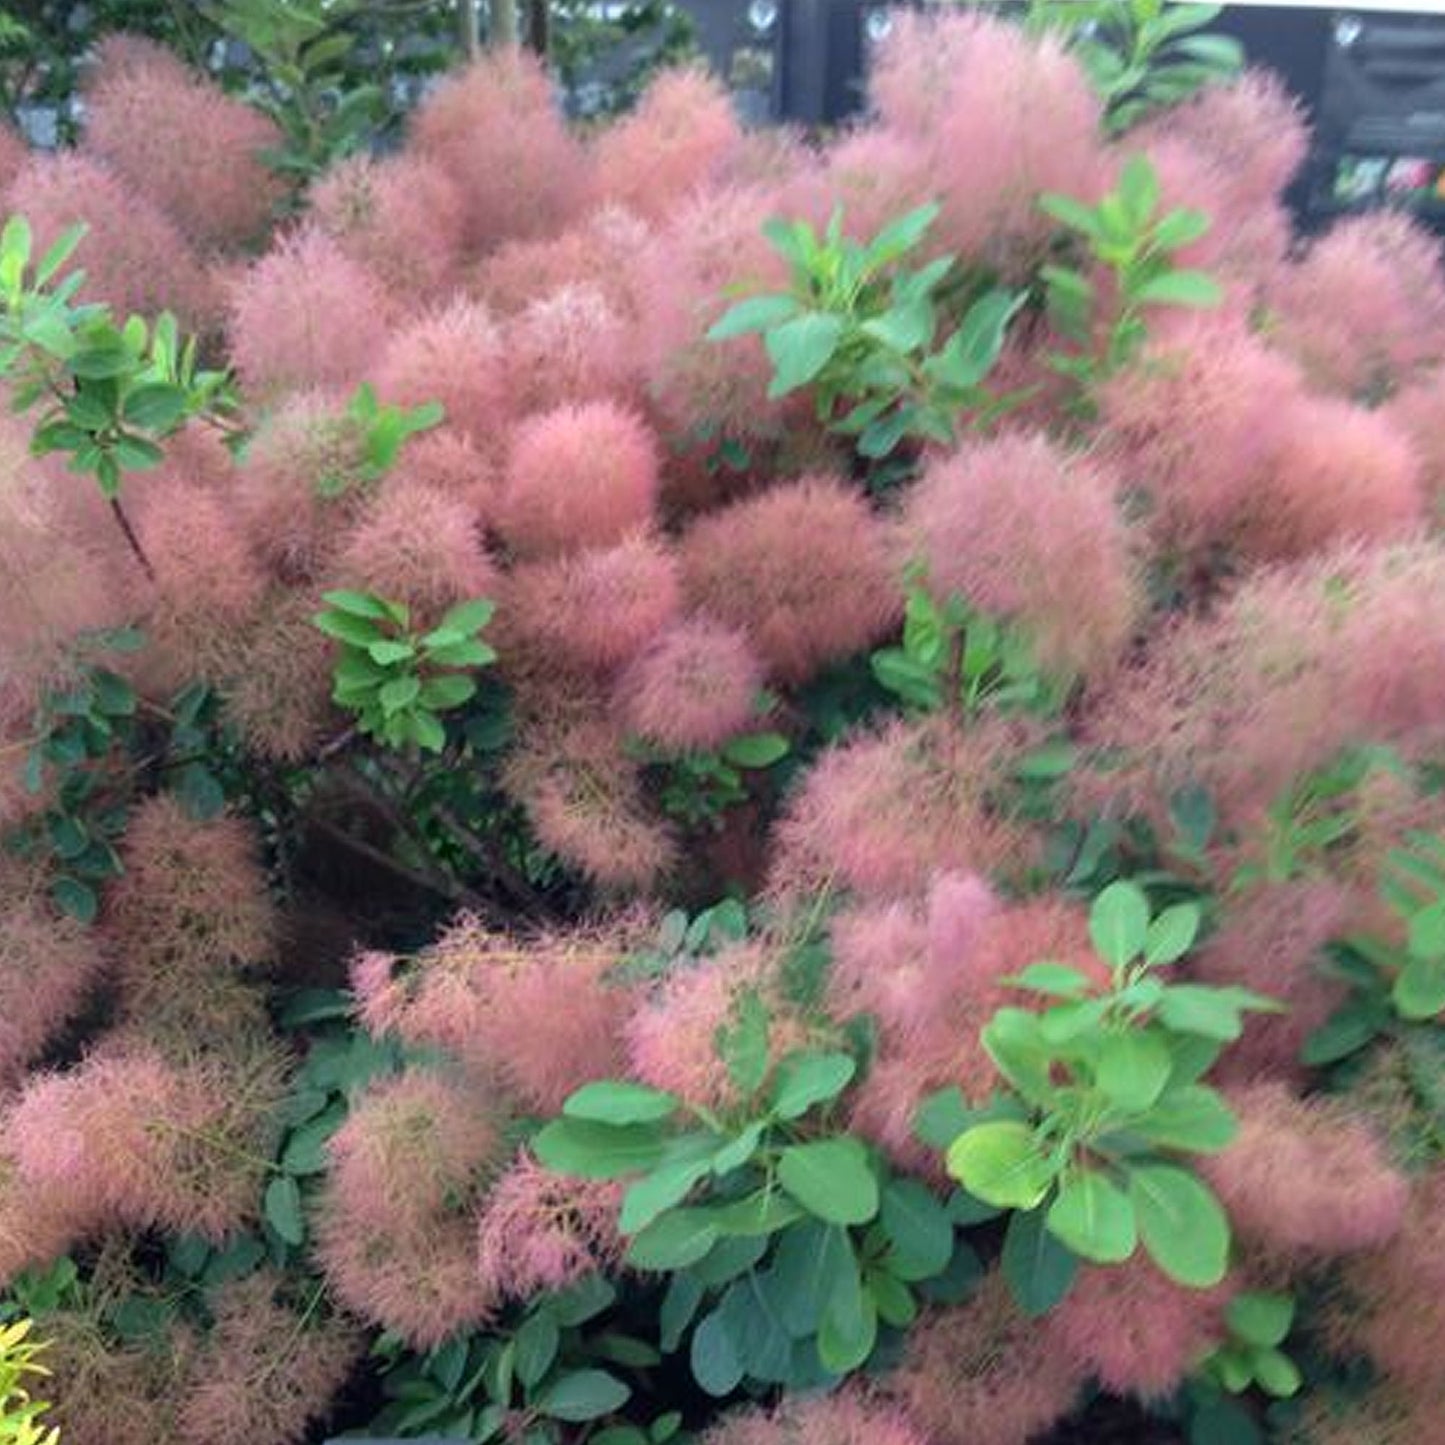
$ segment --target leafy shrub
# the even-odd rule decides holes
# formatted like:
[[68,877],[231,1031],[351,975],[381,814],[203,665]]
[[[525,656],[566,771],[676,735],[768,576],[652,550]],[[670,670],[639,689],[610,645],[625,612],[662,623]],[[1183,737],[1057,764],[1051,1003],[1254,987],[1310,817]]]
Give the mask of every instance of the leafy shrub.
[[740,132],[710,81],[669,75],[616,127],[570,130],[536,61],[499,53],[439,85],[385,158],[351,153],[387,115],[331,89],[371,52],[359,11],[262,35],[271,0],[247,0],[270,121],[136,42],[111,44],[93,84],[96,123],[72,154],[0,156],[10,220],[0,238],[0,368],[15,415],[0,428],[0,1075],[0,1271],[5,1319],[36,1318],[65,1444],[289,1445],[314,1428],[590,1445],[1015,1445],[1124,1398],[1207,1444],[1429,1436],[1442,1381],[1445,723],[1437,374],[1444,363],[1435,244],[1400,217],[1352,221],[1296,251],[1279,197],[1306,145],[1289,99],[1200,30],[1208,7],[1035,5],[1032,29],[972,13],[899,16],[874,72],[874,114],[815,148]]

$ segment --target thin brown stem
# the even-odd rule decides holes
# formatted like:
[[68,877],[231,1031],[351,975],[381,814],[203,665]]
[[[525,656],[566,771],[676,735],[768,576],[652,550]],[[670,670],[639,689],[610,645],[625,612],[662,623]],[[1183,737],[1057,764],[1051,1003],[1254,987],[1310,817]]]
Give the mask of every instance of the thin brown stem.
[[153,583],[157,580],[157,575],[151,562],[143,548],[118,497],[113,497],[110,501],[111,511],[131,550],[149,580]]

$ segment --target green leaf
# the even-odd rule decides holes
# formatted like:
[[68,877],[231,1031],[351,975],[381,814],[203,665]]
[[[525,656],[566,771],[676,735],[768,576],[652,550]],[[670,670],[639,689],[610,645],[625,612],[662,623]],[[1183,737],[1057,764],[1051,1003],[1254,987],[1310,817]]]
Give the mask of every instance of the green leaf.
[[802,1208],[787,1196],[776,1190],[761,1189],[733,1203],[712,1207],[711,1216],[720,1233],[727,1236],[748,1237],[763,1236],[781,1231],[805,1216]]
[[1167,272],[1148,281],[1133,294],[1132,300],[1138,303],[1161,304],[1203,308],[1215,307],[1221,303],[1224,293],[1218,282],[1203,272],[1191,270],[1179,270]]
[[555,1172],[593,1179],[611,1179],[648,1171],[658,1164],[664,1152],[663,1140],[656,1130],[642,1125],[614,1126],[589,1121],[563,1118],[548,1124],[533,1138],[533,1149],[542,1164]]
[[1025,293],[995,289],[987,293],[972,304],[942,353],[935,359],[937,378],[962,392],[980,384],[994,367],[1002,350],[1009,323],[1021,308],[1026,298]]
[[690,1349],[690,1364],[694,1378],[704,1391],[717,1398],[725,1397],[735,1390],[743,1378],[744,1370],[738,1347],[729,1330],[726,1318],[721,1310],[715,1309],[702,1320],[694,1332]]
[[1265,1437],[1251,1412],[1239,1402],[1223,1395],[1203,1401],[1195,1407],[1189,1425],[1189,1445],[1264,1445]]
[[529,1316],[518,1329],[514,1337],[515,1352],[514,1363],[517,1378],[526,1389],[531,1390],[544,1378],[556,1359],[560,1343],[560,1330],[555,1316],[551,1311],[543,1309]]
[[867,1150],[861,1142],[849,1136],[790,1146],[781,1152],[778,1163],[778,1178],[784,1189],[815,1217],[835,1224],[850,1225],[866,1223],[877,1215],[880,1203],[878,1185]]
[[661,1349],[668,1354],[675,1352],[683,1334],[694,1317],[704,1298],[705,1288],[692,1272],[673,1275],[659,1308],[658,1335]]
[[[379,698],[384,714],[390,716],[408,709],[418,698],[421,692],[421,681],[414,675],[408,675],[387,681],[380,689]],[[372,654],[375,658],[376,649],[386,644],[372,644]]]
[[1303,1383],[1303,1378],[1298,1368],[1290,1358],[1278,1349],[1264,1348],[1251,1352],[1250,1362],[1255,1379],[1266,1393],[1278,1399],[1288,1399],[1297,1394]]
[[667,1271],[683,1269],[703,1258],[718,1240],[719,1231],[710,1211],[703,1209],[674,1209],[655,1220],[633,1238],[627,1252],[626,1262],[634,1268],[658,1271]]
[[289,1245],[298,1246],[305,1242],[306,1230],[299,1187],[295,1178],[286,1174],[274,1178],[265,1191],[263,1209],[265,1219],[277,1235]]
[[1120,175],[1117,192],[1129,220],[1136,230],[1143,230],[1152,217],[1159,201],[1159,186],[1157,174],[1148,157],[1143,154],[1134,154],[1127,160]]
[[845,1053],[795,1055],[785,1059],[778,1069],[771,1093],[770,1112],[779,1119],[788,1120],[800,1118],[816,1105],[833,1100],[846,1088],[856,1074],[856,1064],[853,1058]]
[[428,644],[424,637],[423,642],[428,662],[436,665],[455,668],[478,668],[490,665],[497,660],[496,650],[475,638],[442,644]]
[[1100,1037],[1095,1065],[1096,1082],[1113,1103],[1130,1112],[1143,1112],[1157,1101],[1168,1083],[1173,1069],[1173,1057],[1167,1043],[1158,1033],[1135,1028],[1120,1032],[1110,1032]]
[[721,1177],[741,1167],[751,1159],[756,1152],[766,1130],[766,1121],[755,1121],[745,1127],[727,1143],[718,1149],[712,1157],[710,1167],[713,1173]]
[[871,1294],[865,1289],[850,1247],[846,1264],[836,1272],[818,1329],[817,1348],[819,1358],[825,1369],[836,1375],[845,1375],[861,1366],[871,1354],[877,1339],[877,1309]]
[[1084,1170],[1065,1177],[1047,1212],[1046,1223],[1048,1230],[1078,1256],[1099,1263],[1120,1263],[1131,1257],[1137,1245],[1135,1212],[1129,1196],[1099,1170]]
[[563,1112],[567,1117],[617,1125],[658,1122],[669,1117],[678,1109],[678,1100],[671,1094],[627,1081],[601,1081],[588,1084],[572,1093],[563,1104]]
[[1164,1148],[1203,1153],[1212,1153],[1226,1148],[1238,1134],[1238,1119],[1216,1090],[1204,1085],[1191,1084],[1170,1089],[1143,1117],[1129,1122],[1129,1129],[1151,1143]]
[[111,447],[111,453],[119,466],[130,471],[148,470],[159,466],[165,461],[165,453],[159,445],[145,438],[129,434],[117,436]]
[[1294,1317],[1295,1307],[1293,1298],[1286,1294],[1274,1294],[1250,1291],[1235,1296],[1226,1307],[1226,1321],[1232,1334],[1251,1345],[1262,1347],[1279,1346],[1288,1336]]
[[166,383],[156,383],[141,386],[127,396],[124,403],[122,415],[127,424],[150,432],[165,433],[179,423],[186,414],[187,396],[183,389]]
[[187,816],[198,821],[206,821],[217,818],[225,810],[226,796],[220,781],[203,763],[193,762],[183,768],[176,783],[175,791]]
[[560,1376],[535,1401],[536,1409],[550,1418],[572,1423],[582,1423],[603,1417],[621,1408],[631,1396],[630,1388],[607,1372],[593,1369],[576,1371]]
[[1152,233],[1155,245],[1161,250],[1172,251],[1180,249],[1203,237],[1211,228],[1211,220],[1205,213],[1195,210],[1180,208],[1167,213],[1155,226]]
[[384,622],[395,621],[392,609],[381,599],[369,594],[345,590],[335,590],[324,593],[322,599],[331,610],[362,619]]
[[414,658],[416,650],[411,642],[384,638],[367,644],[366,650],[372,661],[381,667],[388,668]]
[[941,208],[937,202],[930,202],[891,221],[881,229],[867,247],[866,254],[869,264],[875,268],[890,264],[918,246],[940,214]]
[[1149,908],[1145,894],[1135,883],[1120,881],[1107,886],[1095,899],[1090,911],[1089,928],[1092,941],[1099,955],[1117,971],[1125,968],[1144,951],[1149,931]]
[[974,1115],[957,1086],[950,1086],[926,1097],[917,1110],[913,1126],[914,1135],[922,1142],[940,1150],[945,1149],[974,1122]]
[[1000,1267],[1013,1298],[1025,1314],[1035,1318],[1044,1315],[1067,1295],[1078,1273],[1080,1259],[1046,1228],[1046,1211],[1036,1209],[1028,1212],[1016,1212],[1009,1217],[1000,1260]]
[[776,732],[737,737],[727,741],[722,750],[722,755],[726,761],[738,767],[749,769],[762,769],[773,765],[788,754],[791,746],[786,738]]
[[947,1152],[947,1171],[977,1198],[1001,1208],[1032,1210],[1042,1201],[1051,1186],[1055,1171],[1040,1151],[1032,1127],[1019,1121],[1003,1120],[975,1125],[954,1141]]
[[1395,1006],[1402,1018],[1414,1021],[1430,1019],[1445,1009],[1445,957],[1411,957],[1393,984],[1391,996]]
[[756,990],[750,989],[742,996],[735,1009],[733,1019],[718,1031],[717,1046],[730,1080],[744,1096],[751,1096],[760,1088],[766,1078],[769,1064],[770,1018],[766,1004]]
[[1091,980],[1077,969],[1062,963],[1043,961],[1028,965],[1021,973],[1005,980],[1009,984],[1042,994],[1066,997],[1078,997],[1089,992],[1092,986]]
[[460,603],[450,609],[443,617],[436,631],[456,632],[466,636],[472,636],[486,626],[495,616],[496,604],[488,599],[478,598]]
[[1194,944],[1200,924],[1200,910],[1198,904],[1186,903],[1167,908],[1150,924],[1144,946],[1145,961],[1152,966],[1170,964],[1184,956]]
[[[701,1179],[712,1171],[712,1141],[705,1135],[692,1153],[670,1159],[666,1156],[646,1175],[631,1186],[624,1197],[618,1226],[624,1234],[634,1234],[648,1226],[660,1215],[681,1202]],[[681,1141],[674,1141],[673,1151]]]
[[1134,1164],[1129,1170],[1129,1194],[1134,1206],[1140,1235],[1151,1257],[1163,1272],[1178,1283],[1197,1288],[1209,1288],[1221,1281],[1227,1269],[1231,1238],[1226,1214],[1213,1192],[1196,1176],[1176,1166],[1159,1163]]
[[1168,988],[1159,1005],[1158,1016],[1169,1028],[1178,1032],[1194,1034],[1224,1042],[1233,1042],[1242,1035],[1242,1026],[1239,1007],[1224,990],[1204,985],[1176,985]]
[[793,297],[784,295],[767,295],[748,298],[735,304],[706,332],[707,340],[718,342],[760,331],[766,331],[795,317],[800,305]]
[[892,1247],[886,1261],[896,1278],[907,1281],[926,1279],[944,1272],[953,1254],[954,1232],[947,1210],[925,1185],[917,1181],[895,1178],[888,1181],[882,1193],[880,1221]]
[[1301,1062],[1312,1067],[1320,1067],[1339,1062],[1369,1045],[1389,1023],[1388,1011],[1376,999],[1347,1004],[1307,1037],[1301,1049]]
[[782,1232],[777,1244],[772,1270],[784,1325],[796,1340],[816,1332],[836,1276],[852,1262],[852,1251],[846,1230],[809,1219]]
[[1051,218],[1091,239],[1099,237],[1101,233],[1099,220],[1094,210],[1085,203],[1068,196],[1056,193],[1046,193],[1039,197],[1038,206]]
[[99,910],[99,899],[94,889],[74,878],[67,876],[60,876],[55,879],[51,887],[52,900],[61,912],[83,924],[94,923]]
[[472,678],[458,675],[431,676],[421,683],[418,701],[422,708],[433,711],[448,711],[463,705],[473,698],[477,691],[477,684]]
[[895,351],[911,353],[927,345],[934,335],[937,325],[936,311],[928,297],[919,297],[912,300],[895,305],[881,315],[865,321],[860,328],[863,333]]
[[830,361],[843,335],[844,323],[840,317],[824,313],[810,313],[778,326],[766,334],[766,347],[776,370],[768,392],[770,400],[781,398],[813,381]]
[[327,635],[356,647],[366,648],[379,639],[380,634],[375,623],[341,611],[328,611],[314,614],[312,618],[313,625]]

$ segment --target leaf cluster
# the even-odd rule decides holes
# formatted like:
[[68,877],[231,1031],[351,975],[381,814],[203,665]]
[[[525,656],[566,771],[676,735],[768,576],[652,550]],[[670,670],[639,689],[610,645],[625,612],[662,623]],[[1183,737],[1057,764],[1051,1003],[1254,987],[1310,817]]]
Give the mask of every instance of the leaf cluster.
[[380,401],[372,383],[363,382],[349,401],[345,414],[345,422],[355,438],[357,456],[354,464],[323,475],[316,482],[317,494],[330,500],[343,495],[355,486],[373,483],[385,476],[395,464],[407,441],[441,424],[446,414],[440,403],[430,402],[412,407],[402,407]]
[[389,1402],[371,1423],[371,1429],[409,1435],[423,1430],[474,1442],[520,1441],[530,1445],[559,1445],[568,1426],[602,1427],[586,1437],[596,1445],[684,1445],[680,1414],[665,1414],[646,1427],[611,1421],[629,1402],[633,1390],[614,1370],[647,1370],[661,1362],[658,1352],[646,1342],[619,1330],[607,1317],[617,1301],[617,1288],[599,1276],[589,1276],[571,1287],[533,1299],[511,1327],[486,1334],[458,1336],[422,1356],[407,1353],[384,1336],[375,1353],[394,1356],[382,1382]]
[[668,1093],[626,1081],[600,1081],[577,1090],[533,1142],[539,1158],[551,1169],[584,1177],[629,1179],[618,1224],[630,1241],[626,1261],[632,1268],[670,1276],[661,1307],[661,1348],[668,1354],[687,1344],[692,1376],[706,1393],[722,1398],[741,1388],[824,1386],[866,1365],[887,1333],[910,1325],[923,1297],[958,1297],[981,1273],[977,1258],[957,1236],[948,1206],[920,1182],[896,1176],[876,1151],[830,1122],[833,1109],[858,1072],[850,1052],[797,1051],[770,1068],[768,1009],[756,995],[745,995],[717,1045],[742,1103],[723,1118]]
[[340,590],[323,594],[327,607],[313,616],[314,626],[342,644],[334,675],[334,701],[356,715],[358,730],[395,749],[411,745],[439,754],[446,746],[446,732],[438,714],[460,708],[475,696],[478,684],[470,672],[494,663],[497,653],[478,636],[494,615],[495,605],[482,598],[454,606],[435,628],[423,633],[412,632],[409,608],[368,593]]
[[807,387],[813,391],[818,418],[840,433],[854,438],[861,457],[881,462],[907,441],[954,442],[962,415],[979,422],[998,414],[1002,405],[983,385],[1000,354],[1009,323],[1025,299],[1022,293],[963,285],[952,256],[943,255],[915,269],[903,264],[922,243],[940,211],[933,202],[894,220],[865,245],[844,236],[842,212],[836,210],[822,237],[804,220],[772,220],[763,230],[789,264],[792,284],[787,292],[754,296],[734,304],[707,334],[715,342],[760,332],[774,371],[768,394],[775,401]]
[[1158,111],[1183,102],[1205,88],[1233,80],[1243,68],[1244,50],[1234,38],[1205,33],[1224,10],[1221,4],[1168,3],[1164,0],[1031,0],[1025,23],[1031,30],[1061,34],[1079,59],[1104,102],[1106,130],[1116,135]]
[[59,1445],[59,1429],[44,1427],[40,1417],[49,1412],[50,1405],[31,1396],[30,1379],[49,1373],[39,1361],[46,1345],[31,1338],[34,1322],[27,1318],[17,1320],[0,1329],[0,1441],[5,1445]]
[[876,650],[869,661],[875,680],[910,709],[926,713],[948,708],[970,718],[987,708],[1050,712],[1062,701],[1059,686],[1041,673],[1029,641],[1019,630],[974,609],[955,593],[939,604],[918,580],[908,586],[902,645]]
[[1054,330],[1077,347],[1072,353],[1056,352],[1049,358],[1052,368],[1075,382],[1083,393],[1109,379],[1136,358],[1147,337],[1147,313],[1159,306],[1206,308],[1219,304],[1223,293],[1217,282],[1202,271],[1175,267],[1172,255],[1207,234],[1210,222],[1202,212],[1179,207],[1159,215],[1160,190],[1157,174],[1147,157],[1135,154],[1124,164],[1117,186],[1094,205],[1061,194],[1049,193],[1040,198],[1040,208],[1067,230],[1091,262],[1109,273],[1109,301],[1102,300],[1096,283],[1081,265],[1056,262],[1041,268],[1047,313]]
[[1201,922],[1197,904],[1176,904],[1152,917],[1146,894],[1135,883],[1120,881],[1107,887],[1093,902],[1089,923],[1094,948],[1108,970],[1107,983],[1072,965],[1046,960],[1031,964],[1011,982],[1046,1005],[1038,1013],[1010,1006],[998,1010],[981,1037],[1011,1092],[964,1126],[948,1146],[947,1167],[971,1195],[996,1208],[1022,1211],[1072,1255],[1100,1264],[1124,1262],[1142,1245],[1164,1274],[1180,1283],[1205,1289],[1219,1282],[1228,1264],[1229,1223],[1216,1197],[1186,1164],[1188,1154],[1218,1152],[1234,1139],[1238,1122],[1217,1091],[1201,1081],[1227,1044],[1239,1038],[1245,1012],[1276,1009],[1274,1002],[1245,988],[1164,983],[1158,972],[1186,956]]
[[662,811],[689,828],[722,829],[727,810],[747,801],[749,794],[745,774],[770,769],[788,757],[791,747],[788,739],[778,732],[762,732],[735,736],[717,749],[674,753],[638,739],[629,741],[629,753],[662,776],[657,798]]
[[163,441],[197,416],[220,421],[231,417],[235,405],[227,373],[200,367],[195,338],[182,341],[174,317],[166,312],[152,324],[137,315],[118,325],[105,306],[74,303],[86,273],[77,270],[58,282],[57,278],[85,234],[84,226],[70,229],[31,267],[33,241],[28,221],[13,215],[0,233],[0,376],[13,379],[12,409],[21,413],[42,407],[31,445],[36,454],[66,453],[69,470],[94,477],[106,499],[117,498],[124,473],[155,468],[164,460]]

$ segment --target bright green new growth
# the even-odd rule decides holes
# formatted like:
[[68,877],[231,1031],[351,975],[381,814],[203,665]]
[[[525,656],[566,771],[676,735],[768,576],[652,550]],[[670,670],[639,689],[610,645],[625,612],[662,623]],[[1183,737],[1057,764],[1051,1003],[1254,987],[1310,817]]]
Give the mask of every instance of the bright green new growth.
[[910,708],[928,713],[949,707],[970,718],[986,707],[1047,711],[1059,702],[1058,688],[1042,675],[1027,639],[1016,630],[972,608],[954,593],[941,605],[916,581],[908,587],[902,647],[875,650],[869,662],[876,681]]
[[539,1159],[550,1169],[587,1178],[630,1179],[618,1223],[629,1239],[628,1264],[673,1276],[661,1309],[663,1351],[675,1351],[691,1327],[690,1364],[699,1386],[716,1397],[728,1395],[744,1381],[806,1389],[846,1375],[866,1364],[878,1344],[880,1324],[904,1329],[916,1317],[920,1289],[934,1299],[977,1278],[979,1265],[969,1246],[956,1241],[950,1209],[919,1182],[894,1175],[877,1152],[831,1122],[833,1107],[855,1078],[858,1063],[849,1052],[801,1051],[770,1065],[771,1018],[760,996],[745,993],[717,1039],[718,1050],[741,1102],[724,1117],[659,1090],[623,1080],[585,1085],[566,1100],[563,1117],[547,1125],[533,1141]]
[[49,1373],[37,1360],[46,1345],[29,1339],[34,1322],[26,1317],[0,1329],[0,1445],[59,1445],[60,1436],[58,1428],[47,1429],[40,1422],[40,1417],[51,1409],[47,1403],[33,1400],[27,1387],[27,1377],[44,1376]]
[[1066,195],[1047,194],[1040,198],[1040,207],[1079,239],[1092,261],[1113,273],[1113,297],[1107,325],[1100,334],[1100,304],[1094,283],[1081,268],[1054,263],[1041,268],[1049,317],[1055,331],[1078,346],[1077,352],[1052,354],[1049,365],[1079,385],[1082,406],[1088,408],[1088,393],[1135,360],[1147,337],[1146,313],[1156,306],[1211,307],[1219,304],[1223,294],[1217,282],[1202,271],[1175,268],[1171,256],[1207,233],[1211,222],[1203,212],[1180,208],[1156,216],[1160,198],[1158,178],[1148,158],[1136,154],[1124,165],[1117,187],[1093,206]]
[[494,603],[480,598],[452,607],[436,628],[421,635],[412,631],[410,609],[372,594],[342,590],[323,594],[328,607],[312,617],[317,628],[343,644],[334,675],[333,700],[356,716],[358,730],[395,749],[411,744],[427,751],[442,752],[447,736],[438,714],[463,706],[475,696],[478,686],[470,671],[493,664],[497,653],[478,637],[495,612]]
[[329,473],[319,478],[316,485],[318,495],[328,499],[343,495],[355,482],[370,483],[379,480],[394,466],[405,443],[410,439],[440,425],[446,416],[441,403],[429,402],[410,408],[381,403],[371,382],[364,382],[357,389],[347,406],[346,417],[359,433],[360,466],[343,472]]
[[1245,62],[1242,46],[1230,37],[1201,33],[1217,19],[1224,6],[1217,4],[1168,3],[1160,0],[1031,0],[1026,23],[1031,30],[1062,33],[1105,103],[1105,129],[1118,135],[1156,111],[1181,103],[1209,85],[1225,83],[1237,76]]
[[1245,988],[1163,983],[1158,973],[1187,954],[1201,923],[1198,906],[1178,904],[1152,917],[1146,895],[1135,883],[1118,881],[1098,895],[1089,914],[1091,939],[1110,976],[1105,985],[1070,965],[1049,961],[1034,962],[1012,982],[1049,1003],[1039,1014],[1010,1006],[999,1010],[981,1034],[984,1045],[1012,1092],[962,1131],[947,1149],[948,1170],[973,1196],[997,1208],[1022,1211],[1074,1255],[1100,1264],[1130,1259],[1140,1243],[1164,1273],[1181,1284],[1204,1288],[1220,1282],[1227,1267],[1230,1237],[1227,1218],[1218,1200],[1182,1156],[1219,1151],[1233,1140],[1238,1122],[1217,1091],[1200,1081],[1227,1044],[1240,1037],[1244,1012],[1276,1009],[1274,1002]]
[[1293,1360],[1281,1349],[1295,1318],[1295,1303],[1291,1295],[1244,1291],[1228,1303],[1224,1319],[1230,1335],[1205,1361],[1200,1372],[1204,1379],[1237,1396],[1256,1385],[1266,1394],[1278,1398],[1289,1398],[1299,1390],[1303,1379]]
[[73,303],[86,275],[80,270],[51,286],[86,233],[82,225],[67,231],[31,269],[33,237],[25,217],[11,216],[0,235],[0,376],[13,382],[12,407],[18,413],[42,408],[31,443],[35,454],[67,453],[69,470],[94,477],[136,557],[149,575],[152,569],[119,503],[123,474],[158,467],[164,459],[163,442],[196,417],[223,425],[233,417],[235,404],[227,372],[199,369],[195,338],[181,342],[175,318],[166,312],[151,325],[137,315],[118,326],[105,305]]
[[972,285],[957,272],[953,256],[942,256],[915,270],[900,264],[919,247],[940,211],[930,203],[892,222],[865,246],[843,235],[841,211],[835,212],[822,238],[806,221],[771,220],[764,231],[792,269],[790,291],[751,297],[736,304],[708,331],[709,340],[720,341],[760,332],[775,370],[768,397],[776,400],[808,386],[813,389],[818,417],[837,432],[856,437],[859,454],[871,460],[885,459],[906,439],[954,443],[960,417],[972,413],[974,422],[985,421],[1007,406],[983,386],[1001,351],[1008,324],[1023,302],[1023,294]]

